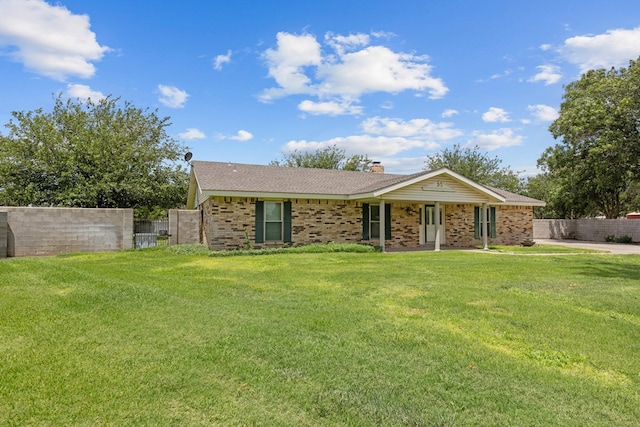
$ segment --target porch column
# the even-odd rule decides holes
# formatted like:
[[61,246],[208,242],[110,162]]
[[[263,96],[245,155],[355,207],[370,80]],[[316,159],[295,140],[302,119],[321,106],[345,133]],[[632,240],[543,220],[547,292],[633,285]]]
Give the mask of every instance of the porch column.
[[385,252],[385,236],[386,232],[385,227],[386,222],[385,213],[385,202],[384,200],[380,200],[379,210],[380,226],[379,224],[380,234],[379,241],[382,252]]
[[436,201],[435,204],[434,211],[435,233],[435,241],[434,250],[436,251],[440,251],[440,239],[441,241],[440,235],[441,231],[440,224],[440,202]]
[[486,203],[482,203],[481,214],[481,219],[480,217],[481,222],[483,241],[483,248],[484,250],[488,250],[488,229],[487,225],[488,213],[488,208]]

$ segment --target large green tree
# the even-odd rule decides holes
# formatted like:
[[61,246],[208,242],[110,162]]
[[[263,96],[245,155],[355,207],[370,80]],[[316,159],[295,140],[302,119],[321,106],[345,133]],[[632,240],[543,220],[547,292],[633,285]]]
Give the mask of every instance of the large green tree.
[[425,170],[433,170],[445,167],[472,180],[481,184],[491,186],[513,192],[520,192],[522,189],[522,183],[517,174],[508,167],[501,167],[502,160],[497,157],[491,157],[486,153],[481,151],[478,146],[470,147],[461,147],[458,143],[452,147],[444,149],[440,152],[427,158],[425,165]]
[[303,152],[296,150],[292,152],[284,154],[280,160],[274,160],[269,163],[272,165],[290,167],[295,167],[342,170],[353,171],[367,171],[372,162],[367,155],[353,155],[349,157],[346,155],[346,151],[334,145],[323,149],[319,149],[314,152],[304,151]]
[[549,202],[556,205],[567,204],[567,208],[582,215],[602,214],[609,218],[617,218],[623,211],[634,208],[627,202],[634,199],[628,193],[640,179],[640,63],[631,60],[628,68],[591,70],[582,75],[580,79],[566,86],[559,116],[549,128],[555,139],[562,139],[561,143],[547,149],[538,161],[538,165],[549,175],[549,180],[558,190]]
[[84,207],[112,207],[146,209],[179,207],[185,203],[189,176],[180,161],[187,148],[168,135],[169,118],[160,118],[155,111],[140,110],[128,102],[121,103],[118,98],[109,97],[96,101],[64,100],[61,95],[55,98],[52,111],[37,110],[25,112],[12,112],[13,117],[6,126],[8,134],[0,136],[0,205],[22,205]]

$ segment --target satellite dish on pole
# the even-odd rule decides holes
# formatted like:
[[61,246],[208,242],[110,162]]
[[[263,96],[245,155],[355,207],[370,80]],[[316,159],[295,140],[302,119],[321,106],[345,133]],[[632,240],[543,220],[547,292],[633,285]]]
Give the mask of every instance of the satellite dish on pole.
[[187,162],[191,160],[192,157],[192,153],[191,152],[187,152],[184,156],[184,160]]

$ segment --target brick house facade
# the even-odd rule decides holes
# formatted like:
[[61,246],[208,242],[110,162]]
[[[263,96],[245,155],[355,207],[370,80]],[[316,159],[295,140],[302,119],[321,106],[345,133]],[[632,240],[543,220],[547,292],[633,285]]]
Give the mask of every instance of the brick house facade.
[[212,162],[193,162],[188,207],[201,209],[201,239],[211,250],[226,250],[335,242],[379,245],[387,249],[431,247],[437,250],[442,245],[459,248],[490,244],[516,245],[533,236],[533,206],[540,206],[543,202],[477,184],[446,169],[407,176],[376,173],[333,171],[250,165],[234,165]]

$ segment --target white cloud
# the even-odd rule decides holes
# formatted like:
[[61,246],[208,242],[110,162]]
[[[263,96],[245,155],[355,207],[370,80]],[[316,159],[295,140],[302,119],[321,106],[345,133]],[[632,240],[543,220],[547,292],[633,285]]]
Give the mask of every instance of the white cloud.
[[159,102],[168,107],[175,108],[183,108],[189,95],[187,92],[181,90],[176,87],[172,86],[158,85],[158,90],[160,91],[160,95]]
[[373,117],[363,121],[361,125],[365,133],[370,134],[397,137],[426,138],[432,140],[438,140],[442,141],[447,140],[461,136],[463,132],[453,128],[451,123],[434,123],[427,119],[414,119],[406,121],[399,119]]
[[489,110],[482,115],[482,120],[485,122],[508,122],[510,121],[508,112],[501,108],[494,107],[490,107]]
[[362,46],[367,46],[370,42],[370,36],[366,34],[357,34],[346,36],[339,35],[335,35],[330,32],[325,35],[325,39],[326,43],[330,46],[340,55],[344,54],[345,51],[352,51]]
[[196,128],[187,128],[186,132],[179,133],[178,136],[183,139],[187,140],[204,139],[206,136],[203,132]]
[[[264,51],[263,57],[269,70],[269,76],[275,80],[278,85],[262,92],[260,99],[264,102],[291,95],[302,95],[317,96],[322,107],[328,107],[331,102],[340,105],[349,105],[357,102],[363,94],[377,92],[398,93],[407,90],[426,92],[434,99],[442,97],[449,91],[442,80],[431,76],[432,68],[427,62],[429,57],[395,52],[386,47],[378,45],[370,46],[371,36],[364,34],[356,34],[345,36],[328,33],[324,40],[327,47],[333,49],[334,54],[323,54],[322,47],[314,35],[306,34],[298,35],[281,32],[277,36],[277,48]],[[327,108],[328,114],[335,114],[335,108]],[[305,106],[322,111],[307,102]]]
[[68,95],[72,98],[77,98],[86,100],[90,99],[93,101],[98,101],[106,97],[102,92],[92,90],[88,85],[76,84],[67,84],[67,91]]
[[452,123],[435,123],[427,119],[417,119],[407,120],[379,117],[375,117],[364,120],[361,125],[364,134],[339,137],[320,141],[290,140],[282,149],[286,151],[313,151],[330,147],[334,145],[343,150],[348,154],[364,154],[377,159],[416,149],[425,150],[434,150],[440,148],[440,141],[444,141],[461,136],[463,132],[452,127]]
[[239,130],[235,136],[230,136],[226,138],[229,139],[244,142],[253,139],[253,134],[247,131],[243,130]]
[[504,128],[488,133],[483,133],[478,131],[473,133],[473,137],[469,144],[476,145],[481,148],[485,149],[489,151],[502,148],[513,146],[521,145],[523,140],[523,136],[514,134],[513,129]]
[[539,46],[542,51],[547,51],[551,49],[552,47],[552,45],[550,44],[543,44]]
[[529,79],[528,82],[544,82],[545,85],[549,85],[557,83],[562,77],[559,67],[554,65],[543,65],[536,67],[540,71],[534,76]]
[[455,115],[459,114],[459,112],[457,110],[453,109],[446,109],[441,115],[443,118],[447,118],[452,117]]
[[355,106],[347,102],[337,102],[333,101],[327,102],[314,102],[310,100],[304,100],[297,106],[301,111],[316,115],[328,115],[333,116],[349,114],[350,115],[357,115],[362,113],[362,106]]
[[[376,161],[381,161],[385,168],[385,173],[404,174],[412,174],[424,170],[425,166],[425,159],[424,155],[419,157],[376,157]],[[435,147],[435,149],[439,149],[441,147]]]
[[320,45],[313,35],[305,34],[300,36],[283,32],[279,32],[277,36],[277,49],[268,49],[264,52],[263,57],[267,63],[269,70],[269,76],[274,78],[279,87],[266,90],[260,98],[264,101],[269,101],[273,99],[293,94],[306,94],[314,92],[310,89],[310,81],[304,71],[305,67],[320,65],[322,60]]
[[339,62],[333,63],[324,63],[318,71],[318,77],[323,81],[319,88],[322,93],[333,95],[358,97],[365,93],[380,92],[398,93],[406,90],[429,91],[431,99],[442,98],[448,91],[442,80],[431,76],[431,66],[426,63],[427,57],[401,53],[397,53],[383,46],[369,46],[361,50],[342,55]]
[[282,148],[286,151],[314,151],[330,147],[334,145],[341,149],[344,149],[347,154],[365,154],[371,157],[391,156],[406,151],[417,148],[430,149],[434,149],[440,146],[435,143],[414,139],[399,137],[373,136],[367,135],[353,135],[355,136],[339,137],[323,141],[290,141]]
[[391,101],[384,101],[380,106],[381,109],[390,110],[394,108],[395,106],[393,102]]
[[529,105],[527,108],[535,118],[539,121],[549,122],[556,120],[559,116],[557,109],[553,107],[541,104],[535,105]]
[[581,72],[585,72],[590,69],[618,67],[628,66],[629,60],[636,60],[640,54],[640,27],[632,29],[618,29],[610,30],[603,34],[594,35],[578,36],[567,39],[559,49],[560,54],[569,62],[578,66]]
[[72,75],[87,79],[95,74],[95,67],[92,62],[100,60],[110,48],[100,45],[96,40],[96,35],[90,29],[90,23],[88,15],[75,15],[63,6],[53,6],[42,0],[2,0],[0,6],[0,46],[7,46],[12,49],[8,55],[14,60],[21,63],[28,69],[39,74],[61,81]]
[[228,63],[230,62],[232,53],[229,49],[226,55],[217,55],[215,59],[214,58],[214,63],[213,65],[215,70],[222,70],[223,65]]

